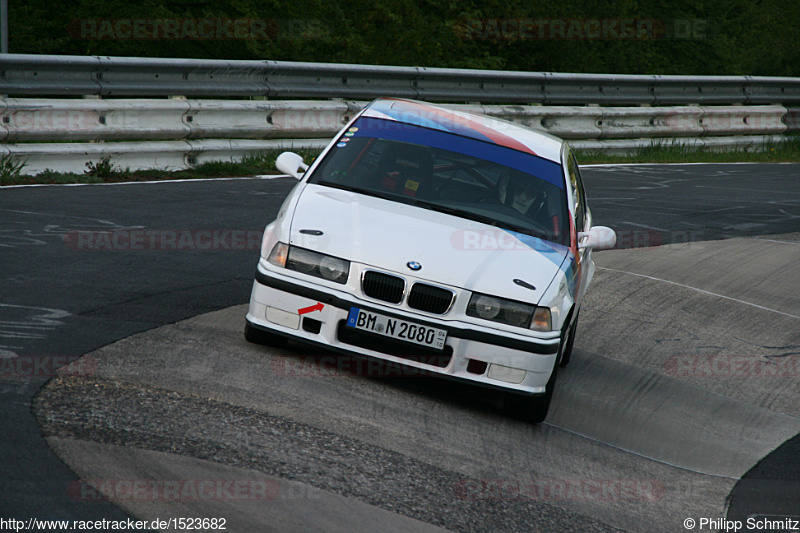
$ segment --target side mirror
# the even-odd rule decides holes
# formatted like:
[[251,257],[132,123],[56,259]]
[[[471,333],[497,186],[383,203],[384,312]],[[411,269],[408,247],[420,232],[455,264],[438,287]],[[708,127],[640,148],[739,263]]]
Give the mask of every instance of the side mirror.
[[303,161],[301,156],[292,152],[282,152],[277,158],[275,163],[277,170],[283,173],[288,174],[296,179],[300,180],[303,174],[309,167]]
[[600,250],[613,248],[616,243],[616,235],[613,229],[603,226],[595,226],[586,232],[579,232],[578,237],[578,247],[581,249],[591,249]]

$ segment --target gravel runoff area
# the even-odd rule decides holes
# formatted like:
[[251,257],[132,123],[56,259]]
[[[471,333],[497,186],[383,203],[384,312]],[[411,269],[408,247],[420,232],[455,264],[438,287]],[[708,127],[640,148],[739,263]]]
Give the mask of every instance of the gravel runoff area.
[[466,489],[472,483],[481,482],[386,449],[268,413],[182,393],[81,376],[64,376],[53,379],[40,393],[34,407],[44,435],[104,443],[172,453],[254,470],[303,483],[455,531],[486,532],[514,532],[534,529],[542,531],[569,530],[587,532],[620,531],[613,527],[533,499],[512,499],[506,498],[471,500]]

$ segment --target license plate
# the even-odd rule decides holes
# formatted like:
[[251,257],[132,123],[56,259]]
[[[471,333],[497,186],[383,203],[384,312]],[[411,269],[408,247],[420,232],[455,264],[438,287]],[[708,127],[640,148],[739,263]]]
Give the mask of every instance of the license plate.
[[443,349],[447,335],[447,330],[425,326],[353,307],[350,310],[347,322],[347,326],[388,337],[437,349]]

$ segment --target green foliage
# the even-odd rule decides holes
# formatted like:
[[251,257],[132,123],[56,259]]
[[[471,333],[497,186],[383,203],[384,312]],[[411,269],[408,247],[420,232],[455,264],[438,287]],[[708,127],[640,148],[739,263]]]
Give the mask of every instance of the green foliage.
[[[9,3],[10,52],[25,53],[272,60],[501,69],[523,71],[590,72],[646,74],[731,74],[800,76],[800,49],[797,45],[796,24],[800,17],[800,2],[728,0],[621,0],[613,3],[596,0],[385,0],[196,0],[145,0],[138,2],[115,0],[78,0],[56,3],[46,0],[29,0]],[[626,35],[621,24],[636,24],[641,32]]]
[[612,155],[598,151],[586,151],[576,150],[576,156],[581,163],[675,163],[698,162],[718,163],[731,162],[800,162],[800,136],[793,136],[781,142],[764,141],[764,143],[737,150],[733,149],[719,150],[691,146],[676,140],[668,144],[661,144],[655,143],[642,147],[628,155]]
[[85,172],[88,176],[106,179],[113,177],[118,171],[111,162],[109,157],[103,157],[96,163],[90,161],[86,163],[87,170]]
[[25,161],[19,161],[9,154],[3,154],[0,158],[0,183],[3,184],[11,183],[19,178],[22,170],[26,163]]
[[[239,161],[211,161],[203,163],[193,168],[191,172],[203,177],[242,176],[250,176],[274,173],[275,169],[275,160],[281,151],[266,151],[246,155]],[[309,164],[319,155],[320,150],[299,149],[295,151]]]
[[[87,170],[82,174],[59,172],[49,169],[35,175],[21,175],[22,164],[13,162],[8,156],[0,157],[0,185],[44,183],[49,184],[78,183],[91,183],[164,180],[177,179],[195,179],[229,177],[244,177],[276,173],[275,160],[281,151],[266,151],[246,155],[239,161],[209,161],[189,169],[177,171],[168,171],[160,169],[133,170],[116,168],[107,157],[97,162],[86,162]],[[322,150],[300,149],[295,151],[303,157],[306,163],[310,164]],[[7,174],[2,173],[7,161],[11,162],[16,170]]]

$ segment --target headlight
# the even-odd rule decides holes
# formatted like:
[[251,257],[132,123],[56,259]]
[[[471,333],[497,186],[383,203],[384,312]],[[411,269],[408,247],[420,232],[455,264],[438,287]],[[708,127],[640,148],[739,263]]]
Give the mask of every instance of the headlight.
[[302,248],[287,245],[279,242],[274,247],[268,259],[271,264],[342,284],[346,283],[348,277],[350,263],[346,260]]
[[489,320],[495,320],[500,313],[502,304],[500,300],[484,295],[475,294],[471,299],[468,309],[467,314],[471,316],[475,316]]
[[551,321],[549,308],[541,307],[512,300],[498,298],[474,292],[467,307],[466,314],[469,316],[502,323],[518,327],[540,331],[551,331]]
[[346,282],[349,271],[349,262],[341,259],[330,256],[323,256],[319,264],[318,268],[323,278],[342,283]]

